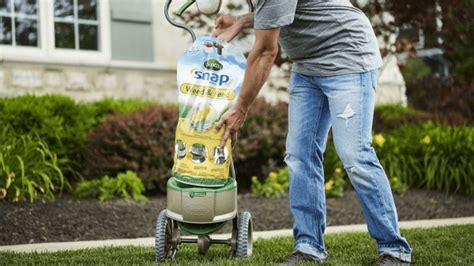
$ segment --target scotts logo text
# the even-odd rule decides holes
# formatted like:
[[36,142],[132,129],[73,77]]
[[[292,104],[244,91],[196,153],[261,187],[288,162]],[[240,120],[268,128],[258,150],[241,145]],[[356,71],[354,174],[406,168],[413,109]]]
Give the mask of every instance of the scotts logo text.
[[223,67],[223,65],[215,59],[210,59],[204,62],[204,67],[209,70],[218,71],[222,69]]

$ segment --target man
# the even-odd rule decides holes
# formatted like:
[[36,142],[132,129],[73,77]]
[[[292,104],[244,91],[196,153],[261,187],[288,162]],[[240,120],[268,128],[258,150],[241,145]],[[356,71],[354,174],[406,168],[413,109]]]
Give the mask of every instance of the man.
[[246,73],[241,93],[234,107],[227,112],[218,124],[217,128],[226,127],[221,146],[229,137],[235,143],[239,129],[243,126],[248,109],[266,80],[278,51],[278,42],[293,63],[289,89],[289,124],[285,158],[290,174],[290,206],[294,219],[294,252],[284,260],[287,265],[310,261],[323,262],[327,257],[323,236],[325,229],[325,197],[324,190],[323,157],[328,134],[331,126],[336,150],[357,193],[362,206],[370,235],[376,240],[379,257],[375,264],[382,265],[393,265],[410,264],[412,250],[406,239],[400,235],[396,210],[388,179],[371,145],[372,125],[377,72],[382,63],[375,35],[367,18],[360,10],[353,7],[349,0],[259,0],[255,14],[250,14],[239,17],[222,16],[217,19],[213,35],[230,42],[242,29],[254,26],[255,30],[255,42],[249,54]]

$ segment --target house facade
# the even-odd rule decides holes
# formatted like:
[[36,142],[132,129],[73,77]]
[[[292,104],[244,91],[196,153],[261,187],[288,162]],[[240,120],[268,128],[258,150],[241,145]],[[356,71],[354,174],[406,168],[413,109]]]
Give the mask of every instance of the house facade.
[[[79,101],[97,100],[105,97],[114,98],[138,98],[166,102],[175,102],[177,97],[175,89],[176,83],[176,60],[191,44],[191,38],[185,32],[170,25],[163,16],[165,0],[0,0],[0,97],[11,97],[29,93],[38,95],[55,93],[67,95]],[[271,101],[287,100],[286,88],[288,84],[288,72],[275,67],[268,82],[261,94]],[[392,102],[407,103],[404,97],[393,99],[393,95],[404,95],[404,86],[396,89],[393,85],[387,90],[381,85],[377,96],[378,102]],[[176,11],[185,0],[174,0],[172,7]],[[227,0],[235,2],[241,0]],[[388,99],[385,94],[391,95]]]
[[168,24],[163,15],[164,0],[0,0],[0,96],[13,96],[29,93],[39,94],[58,93],[69,95],[78,100],[94,100],[106,97],[134,97],[165,101],[174,101],[176,97],[174,89],[176,62],[177,58],[191,43],[190,37]]

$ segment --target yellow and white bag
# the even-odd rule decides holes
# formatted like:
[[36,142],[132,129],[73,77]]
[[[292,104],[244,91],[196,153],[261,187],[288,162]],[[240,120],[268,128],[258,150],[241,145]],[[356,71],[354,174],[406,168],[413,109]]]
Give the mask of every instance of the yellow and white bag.
[[246,64],[246,60],[244,56],[238,49],[222,40],[208,36],[200,36],[193,44],[181,57],[178,62],[177,77],[178,83],[179,119],[176,132],[173,175],[178,182],[197,186],[216,187],[224,186],[228,182],[232,150],[229,139],[224,149],[218,148],[225,128],[216,133],[214,131],[215,126],[226,111],[231,108],[238,96],[242,85]]

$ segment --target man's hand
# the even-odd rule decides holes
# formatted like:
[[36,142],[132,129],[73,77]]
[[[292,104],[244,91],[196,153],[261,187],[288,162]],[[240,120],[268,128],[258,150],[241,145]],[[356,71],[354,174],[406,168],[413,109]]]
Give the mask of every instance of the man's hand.
[[246,117],[247,111],[237,105],[228,110],[222,117],[214,129],[216,133],[224,126],[225,130],[220,144],[220,148],[224,148],[226,143],[229,138],[231,139],[231,143],[232,147],[236,143],[237,137],[239,131],[242,127],[245,121]]
[[218,17],[216,21],[215,30],[212,32],[212,36],[215,37],[225,40],[226,42],[230,42],[233,39],[241,32],[243,28],[243,24],[241,22],[238,17],[234,16],[226,15],[225,15]]
[[252,28],[254,19],[254,13],[250,13],[245,15],[240,16],[236,16],[224,15],[217,18],[215,28],[211,36],[222,39],[228,42],[232,41],[241,31],[247,28]]

